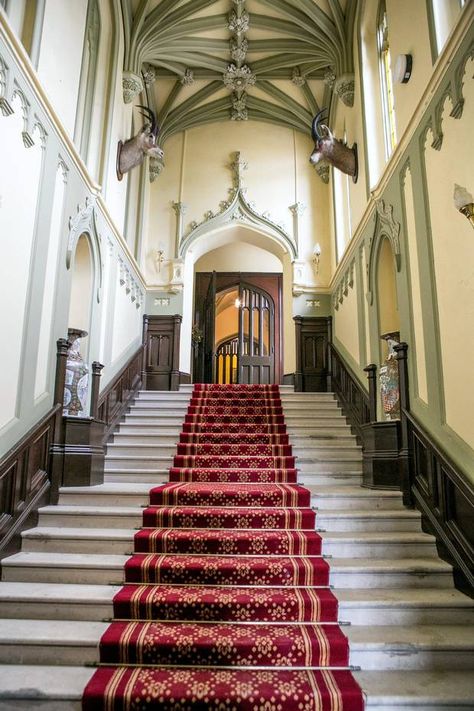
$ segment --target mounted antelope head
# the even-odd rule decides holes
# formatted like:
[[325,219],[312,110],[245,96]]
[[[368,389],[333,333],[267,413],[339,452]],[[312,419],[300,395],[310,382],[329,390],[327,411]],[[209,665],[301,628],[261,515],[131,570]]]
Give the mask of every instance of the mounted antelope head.
[[315,147],[310,157],[310,162],[314,165],[318,164],[320,161],[324,161],[346,174],[351,176],[356,183],[358,172],[357,143],[351,149],[342,141],[336,139],[327,125],[321,122],[328,118],[324,114],[325,108],[317,114],[312,123],[312,136],[315,143]]
[[156,158],[163,158],[163,151],[157,144],[157,140],[159,129],[154,112],[147,107],[140,105],[137,108],[143,109],[140,113],[147,121],[138,134],[125,142],[119,141],[117,155],[117,174],[118,180],[121,180],[124,174],[143,162],[145,155]]

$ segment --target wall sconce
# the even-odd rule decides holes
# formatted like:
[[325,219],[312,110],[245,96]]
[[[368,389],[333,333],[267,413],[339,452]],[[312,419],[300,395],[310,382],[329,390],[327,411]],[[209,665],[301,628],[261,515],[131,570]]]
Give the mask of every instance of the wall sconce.
[[313,252],[312,261],[315,274],[319,274],[319,268],[321,251],[321,247],[319,243],[316,243],[314,247]]
[[161,265],[163,264],[164,260],[164,250],[156,250],[154,254],[155,264],[156,268],[158,272],[161,272]]
[[469,221],[472,227],[474,228],[474,200],[472,195],[463,187],[455,183],[454,194],[454,202],[455,206]]
[[413,63],[413,59],[411,54],[401,54],[396,57],[393,73],[393,80],[398,83],[408,83],[411,76]]

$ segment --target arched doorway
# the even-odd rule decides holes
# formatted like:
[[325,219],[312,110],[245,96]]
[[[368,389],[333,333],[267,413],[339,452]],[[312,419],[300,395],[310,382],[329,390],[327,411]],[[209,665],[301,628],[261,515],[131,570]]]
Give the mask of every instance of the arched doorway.
[[[74,256],[72,270],[71,293],[68,323],[70,329],[87,331],[88,335],[90,332],[93,286],[94,286],[94,273],[92,252],[89,240],[87,235],[83,232],[77,241]],[[87,360],[88,346],[89,342],[86,336],[81,343],[81,352],[84,360]]]
[[[400,319],[398,307],[398,303],[396,283],[396,267],[394,255],[390,241],[387,237],[383,236],[380,242],[377,261],[377,290],[378,322],[379,336],[382,337],[388,333],[399,333],[400,329]],[[387,343],[384,339],[381,343],[381,362],[384,361],[388,353]]]
[[280,361],[281,355],[281,300],[282,274],[228,273],[204,273],[196,272],[195,322],[202,339],[195,350],[194,369],[194,381],[225,383],[269,384],[280,382],[281,372]]

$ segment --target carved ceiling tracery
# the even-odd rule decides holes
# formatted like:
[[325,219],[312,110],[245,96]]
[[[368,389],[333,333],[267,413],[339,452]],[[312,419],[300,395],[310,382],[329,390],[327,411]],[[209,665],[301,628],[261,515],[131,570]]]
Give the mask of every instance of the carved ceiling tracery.
[[330,106],[340,99],[347,105],[352,105],[354,87],[352,57],[352,39],[357,0],[121,0],[125,22],[126,38],[124,69],[124,100],[130,102],[147,86],[151,104],[157,109],[162,144],[175,133],[210,122],[256,120],[274,123],[309,133],[312,118],[321,105]]

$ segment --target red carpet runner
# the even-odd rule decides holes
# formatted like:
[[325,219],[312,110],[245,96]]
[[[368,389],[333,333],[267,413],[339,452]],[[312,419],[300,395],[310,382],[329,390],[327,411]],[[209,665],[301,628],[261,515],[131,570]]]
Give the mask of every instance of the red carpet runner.
[[364,707],[361,690],[348,669],[348,642],[337,623],[337,601],[328,587],[329,566],[321,555],[321,540],[315,529],[315,513],[310,507],[310,492],[296,483],[295,462],[286,432],[278,386],[241,386],[195,385],[168,484],[151,489],[149,506],[143,511],[143,528],[135,534],[135,552],[125,564],[125,585],[114,598],[114,620],[99,643],[101,664],[84,691],[83,711],[147,710],[180,711],[361,711]]

